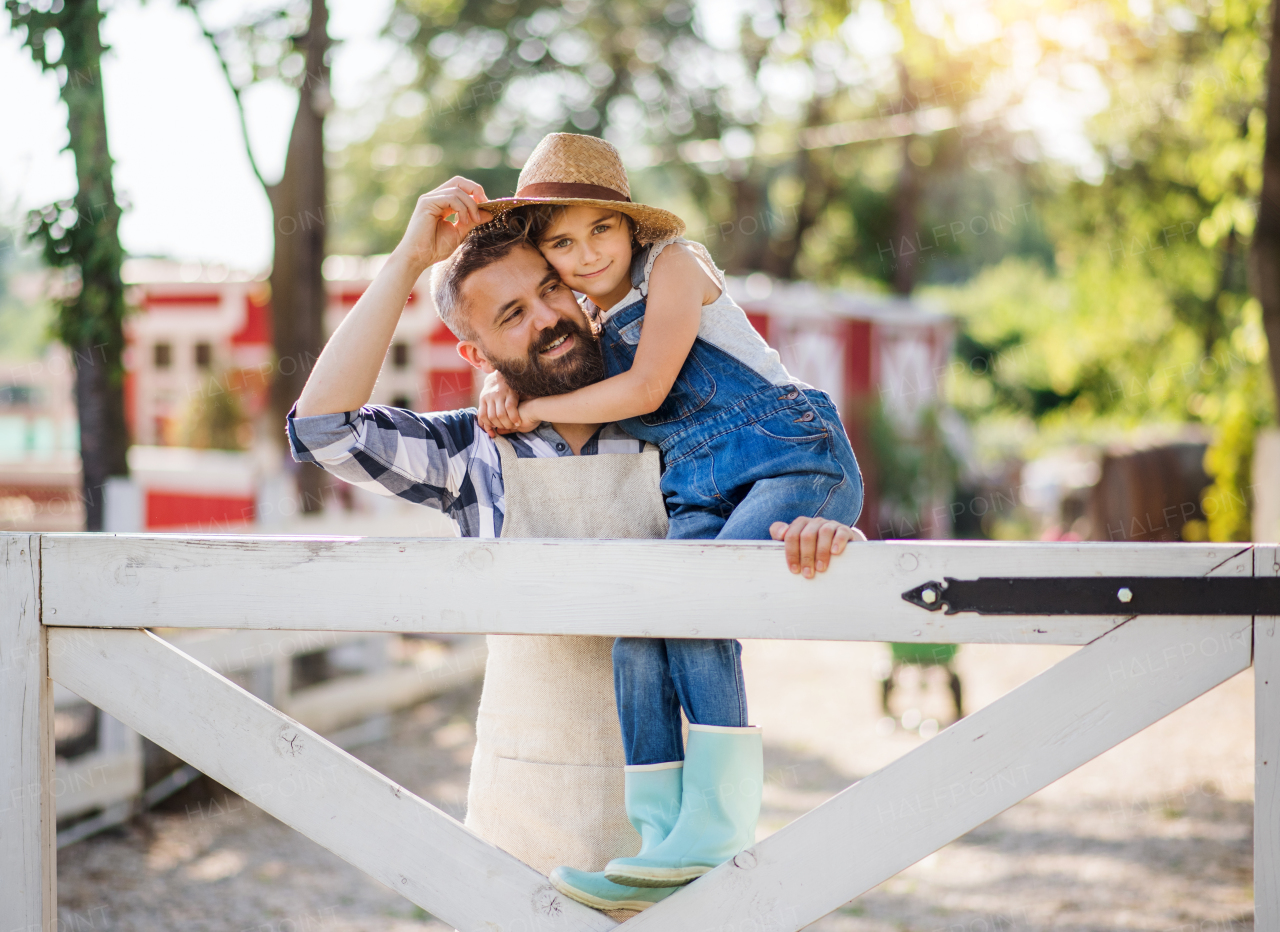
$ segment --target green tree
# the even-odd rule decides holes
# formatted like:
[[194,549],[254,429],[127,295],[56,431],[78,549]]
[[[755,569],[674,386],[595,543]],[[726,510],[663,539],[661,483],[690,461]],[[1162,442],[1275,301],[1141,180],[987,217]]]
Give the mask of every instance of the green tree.
[[1057,273],[1008,262],[947,296],[966,319],[966,361],[980,363],[959,368],[953,388],[972,419],[1008,436],[1031,437],[1041,447],[1066,440],[1113,441],[1143,428],[1203,425],[1213,438],[1206,465],[1215,482],[1204,503],[1213,539],[1248,538],[1249,467],[1254,431],[1273,417],[1273,397],[1264,374],[1267,363],[1262,307],[1249,293],[1246,267],[1261,180],[1265,62],[1266,5],[1259,0],[1226,0],[1196,7],[1168,4],[1137,12],[1101,3],[1091,8],[1107,53],[1093,60],[1112,101],[1090,124],[1088,132],[1101,161],[1098,178],[1046,184],[1035,200],[1055,249]]
[[68,110],[69,147],[75,159],[77,186],[75,197],[32,212],[26,233],[41,243],[45,262],[68,273],[69,295],[58,300],[57,334],[72,351],[76,371],[75,390],[79,423],[87,531],[103,529],[104,493],[109,477],[126,477],[128,439],[124,414],[123,381],[124,318],[126,307],[121,271],[123,255],[117,230],[121,213],[114,191],[104,103],[101,62],[105,50],[99,33],[103,14],[96,0],[54,0],[41,11],[16,0],[5,0],[14,29],[25,32],[22,39],[38,66],[58,76],[60,95]]
[[1270,374],[1273,391],[1280,395],[1280,15],[1280,0],[1271,7],[1269,58],[1266,92],[1265,140],[1257,222],[1252,249],[1254,290],[1262,305],[1264,323],[1270,347],[1278,349],[1270,354]]
[[472,177],[494,196],[511,193],[523,161],[542,136],[555,130],[608,136],[633,157],[645,146],[693,136],[715,110],[713,103],[696,95],[667,64],[675,53],[696,60],[705,47],[694,31],[692,9],[680,0],[664,5],[637,0],[549,2],[545,0],[457,0],[443,3],[401,0],[387,30],[405,43],[416,73],[389,101],[388,113],[369,137],[340,153],[335,200],[343,205],[338,222],[339,249],[355,253],[386,252],[397,242],[418,193],[457,173]]
[[[542,134],[556,130],[602,134],[621,148],[639,195],[676,208],[731,272],[765,271],[780,277],[857,280],[908,292],[917,278],[955,281],[1009,249],[1051,256],[1038,224],[1028,221],[983,237],[954,237],[956,218],[1027,212],[1030,167],[1010,155],[1011,137],[989,113],[969,114],[1001,67],[980,41],[957,42],[951,16],[930,33],[916,26],[911,3],[894,4],[888,19],[880,3],[833,0],[809,4],[765,4],[746,11],[732,26],[737,40],[711,42],[689,3],[578,0],[571,3],[401,0],[387,29],[411,51],[416,75],[388,101],[387,114],[370,136],[340,152],[334,199],[342,205],[336,248],[354,253],[386,251],[393,246],[417,192],[455,173],[470,174],[494,194],[510,193],[523,160]],[[986,108],[995,112],[1017,98],[1007,93]],[[889,37],[873,49],[865,37],[873,33]]]
[[[325,0],[307,0],[264,12],[222,31],[212,31],[201,15],[199,0],[181,0],[193,12],[219,60],[237,106],[244,145],[252,169],[268,198],[272,213],[274,247],[271,274],[272,330],[276,364],[271,386],[270,416],[276,427],[267,433],[276,438],[288,412],[300,394],[313,364],[324,344],[323,320],[327,297],[322,270],[330,212],[326,191],[324,122],[333,105],[330,89],[328,14]],[[247,133],[242,92],[255,81],[279,79],[298,90],[298,106],[289,140],[283,174],[277,182],[269,183],[260,170]],[[322,510],[323,471],[304,463],[296,474],[303,511],[312,512]]]
[[236,393],[223,388],[229,381],[225,376],[213,379],[188,403],[180,424],[180,435],[185,446],[201,449],[243,450],[248,448],[251,437],[251,426]]

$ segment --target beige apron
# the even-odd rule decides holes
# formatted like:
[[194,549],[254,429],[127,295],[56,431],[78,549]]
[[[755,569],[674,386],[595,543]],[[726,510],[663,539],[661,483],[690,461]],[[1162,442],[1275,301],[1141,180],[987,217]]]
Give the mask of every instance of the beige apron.
[[[560,864],[597,872],[612,858],[635,854],[640,838],[626,819],[624,803],[624,756],[614,697],[610,637],[489,635],[487,664],[477,723],[477,742],[472,764],[465,824],[479,835],[545,874]],[[504,538],[663,538],[668,529],[659,485],[659,452],[650,445],[643,453],[519,459],[509,440],[498,438],[505,489]],[[571,579],[590,567],[563,567],[566,584],[562,604],[536,607],[567,613],[591,612],[593,607],[575,602]]]

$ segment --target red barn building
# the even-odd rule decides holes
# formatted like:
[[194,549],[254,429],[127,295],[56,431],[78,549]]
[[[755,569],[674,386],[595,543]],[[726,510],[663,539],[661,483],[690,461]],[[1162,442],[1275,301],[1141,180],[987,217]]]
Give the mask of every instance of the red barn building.
[[[255,416],[264,410],[268,380],[277,365],[271,347],[269,288],[264,276],[252,277],[209,266],[190,266],[168,261],[130,260],[125,275],[132,286],[131,299],[138,311],[127,320],[126,401],[130,428],[135,444],[165,446],[181,442],[176,432],[191,406],[212,392],[235,392],[246,414]],[[468,404],[474,393],[472,371],[453,349],[456,340],[439,321],[423,283],[419,283],[402,316],[373,398],[374,403],[398,404],[422,410],[444,409]],[[325,329],[330,333],[359,298],[384,259],[332,256],[323,264],[329,295]]]
[[[760,274],[741,279],[730,279],[730,292],[765,339],[778,350],[785,366],[794,376],[830,394],[836,402],[865,476],[866,500],[859,526],[872,540],[881,536],[877,475],[870,442],[871,419],[879,410],[901,438],[915,438],[925,411],[942,403],[942,387],[955,339],[954,319],[918,300],[894,296],[823,289],[805,282],[775,282]],[[930,513],[917,522],[923,536],[949,536],[949,522],[935,521]]]
[[[256,277],[214,266],[188,265],[170,261],[137,259],[127,262],[125,273],[135,309],[126,324],[126,413],[135,448],[130,453],[138,500],[123,504],[121,529],[133,526],[150,530],[251,525],[258,516],[259,488],[273,468],[270,456],[180,449],[196,410],[228,392],[245,418],[239,445],[254,446],[254,431],[283,430],[283,425],[264,424],[269,381],[277,366],[297,365],[293,360],[275,361],[271,343],[269,288],[263,274]],[[371,401],[423,410],[451,409],[472,403],[477,384],[471,368],[455,352],[456,339],[438,320],[423,281],[413,292],[399,325]],[[329,297],[325,325],[330,333],[354,305],[385,258],[330,256],[323,265]],[[256,437],[259,448],[270,437]]]
[[[129,420],[135,443],[149,449],[136,451],[138,483],[145,487],[146,528],[177,527],[224,519],[232,524],[254,520],[255,470],[247,466],[233,482],[231,464],[224,456],[204,469],[186,453],[183,459],[151,448],[182,444],[180,428],[193,406],[222,391],[234,392],[244,413],[253,419],[265,412],[267,383],[276,364],[271,350],[269,292],[265,280],[212,267],[133,259],[126,268],[138,313],[129,318],[126,385]],[[867,440],[868,419],[876,404],[900,432],[909,437],[923,409],[937,403],[954,336],[953,319],[911,299],[822,289],[808,283],[775,282],[760,274],[730,281],[730,291],[795,376],[831,394],[839,406],[867,478],[868,503],[862,524],[870,536],[875,536],[875,476]],[[457,355],[454,335],[439,321],[423,280],[416,288],[399,323],[372,401],[420,410],[448,410],[473,404],[479,376]],[[330,295],[325,326],[330,333],[359,298],[385,258],[332,256],[323,265]]]

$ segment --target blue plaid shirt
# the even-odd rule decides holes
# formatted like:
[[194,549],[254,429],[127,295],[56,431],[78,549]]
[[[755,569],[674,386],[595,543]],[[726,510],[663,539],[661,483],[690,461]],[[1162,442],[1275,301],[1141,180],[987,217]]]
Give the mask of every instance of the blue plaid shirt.
[[[452,519],[462,537],[497,538],[501,533],[505,510],[505,492],[497,443],[476,425],[474,408],[445,412],[417,413],[395,407],[367,405],[353,412],[299,418],[291,410],[286,427],[294,460],[314,463],[341,479],[366,490],[437,508]],[[520,458],[573,456],[571,446],[547,423],[532,432],[508,436]],[[580,451],[584,455],[642,452],[643,444],[612,423],[602,426]]]

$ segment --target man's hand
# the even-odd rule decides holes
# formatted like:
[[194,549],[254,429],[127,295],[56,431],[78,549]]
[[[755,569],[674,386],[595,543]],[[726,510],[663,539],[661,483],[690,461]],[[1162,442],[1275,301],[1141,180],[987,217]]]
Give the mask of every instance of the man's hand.
[[789,524],[779,521],[771,525],[770,534],[774,540],[784,542],[788,566],[792,573],[802,573],[805,578],[813,578],[815,574],[826,570],[832,556],[841,554],[849,541],[865,541],[866,537],[861,531],[833,520],[810,517],[798,517]]
[[[481,185],[464,177],[456,176],[443,184],[418,198],[405,233],[397,249],[419,272],[451,255],[466,236],[474,227],[493,218],[489,212],[480,210],[477,205],[488,199]],[[450,222],[447,218],[454,215],[456,220]]]
[[[419,198],[406,231],[399,245],[328,341],[306,383],[296,409],[300,417],[353,411],[368,402],[404,307],[422,273],[429,266],[448,257],[475,226],[492,218],[476,206],[486,199],[482,186],[465,178],[456,177]],[[455,223],[446,219],[456,214]]]

